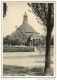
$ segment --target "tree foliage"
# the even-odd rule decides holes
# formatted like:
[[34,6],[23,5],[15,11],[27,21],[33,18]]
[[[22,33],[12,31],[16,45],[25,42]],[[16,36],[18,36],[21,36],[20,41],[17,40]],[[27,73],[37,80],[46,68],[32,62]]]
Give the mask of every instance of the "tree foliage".
[[[51,16],[51,19],[52,17],[51,22],[52,27],[54,24],[54,3],[28,3],[28,4],[32,9],[35,15],[40,18],[45,26],[49,25],[47,24],[48,20],[48,9],[49,7],[48,8],[49,4],[51,8],[52,6],[51,12],[50,10],[51,14],[50,12]],[[47,26],[47,28],[48,28],[48,27]]]
[[18,45],[23,44],[24,45],[27,40],[27,35],[26,37],[25,33],[18,31],[16,31],[10,35],[8,35],[5,37],[4,37],[3,41],[4,45],[7,44]]
[[6,15],[7,8],[7,4],[5,3],[3,3],[3,17],[7,16]]

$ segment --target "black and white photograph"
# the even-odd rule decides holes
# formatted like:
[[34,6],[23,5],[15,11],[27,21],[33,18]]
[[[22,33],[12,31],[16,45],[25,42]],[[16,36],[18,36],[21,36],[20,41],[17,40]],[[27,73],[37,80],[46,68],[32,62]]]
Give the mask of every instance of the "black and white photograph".
[[56,55],[55,48],[55,42],[56,44],[55,37],[55,17],[56,19],[55,14],[55,3],[56,3],[55,1],[51,2],[45,1],[46,2],[38,1],[7,1],[9,2],[5,1],[2,1],[2,77],[54,77],[55,75],[55,53]]

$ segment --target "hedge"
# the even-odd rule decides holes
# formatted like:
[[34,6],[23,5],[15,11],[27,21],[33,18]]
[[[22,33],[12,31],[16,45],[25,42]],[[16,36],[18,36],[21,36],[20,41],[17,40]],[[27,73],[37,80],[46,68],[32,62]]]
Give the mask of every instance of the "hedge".
[[34,47],[27,46],[23,47],[19,47],[11,46],[3,46],[3,52],[34,52]]

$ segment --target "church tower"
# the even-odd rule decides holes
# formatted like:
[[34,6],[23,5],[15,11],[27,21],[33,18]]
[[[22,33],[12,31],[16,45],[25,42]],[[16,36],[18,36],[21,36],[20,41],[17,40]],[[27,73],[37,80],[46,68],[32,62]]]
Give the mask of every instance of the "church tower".
[[26,12],[25,13],[23,17],[23,23],[27,23],[28,22],[28,18]]

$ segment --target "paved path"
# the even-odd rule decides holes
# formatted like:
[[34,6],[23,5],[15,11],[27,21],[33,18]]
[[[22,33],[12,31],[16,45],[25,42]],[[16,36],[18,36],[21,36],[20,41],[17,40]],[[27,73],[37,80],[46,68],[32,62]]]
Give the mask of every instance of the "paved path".
[[[40,52],[19,52],[15,53],[17,52],[14,52],[10,53],[3,53],[3,64],[10,65],[15,65],[19,66],[30,67],[43,66],[45,65],[45,61],[44,63],[45,59],[45,55],[44,52],[40,54],[38,53]],[[55,60],[53,59],[53,55],[51,55],[51,61]],[[53,67],[53,63],[52,62],[51,67]]]

